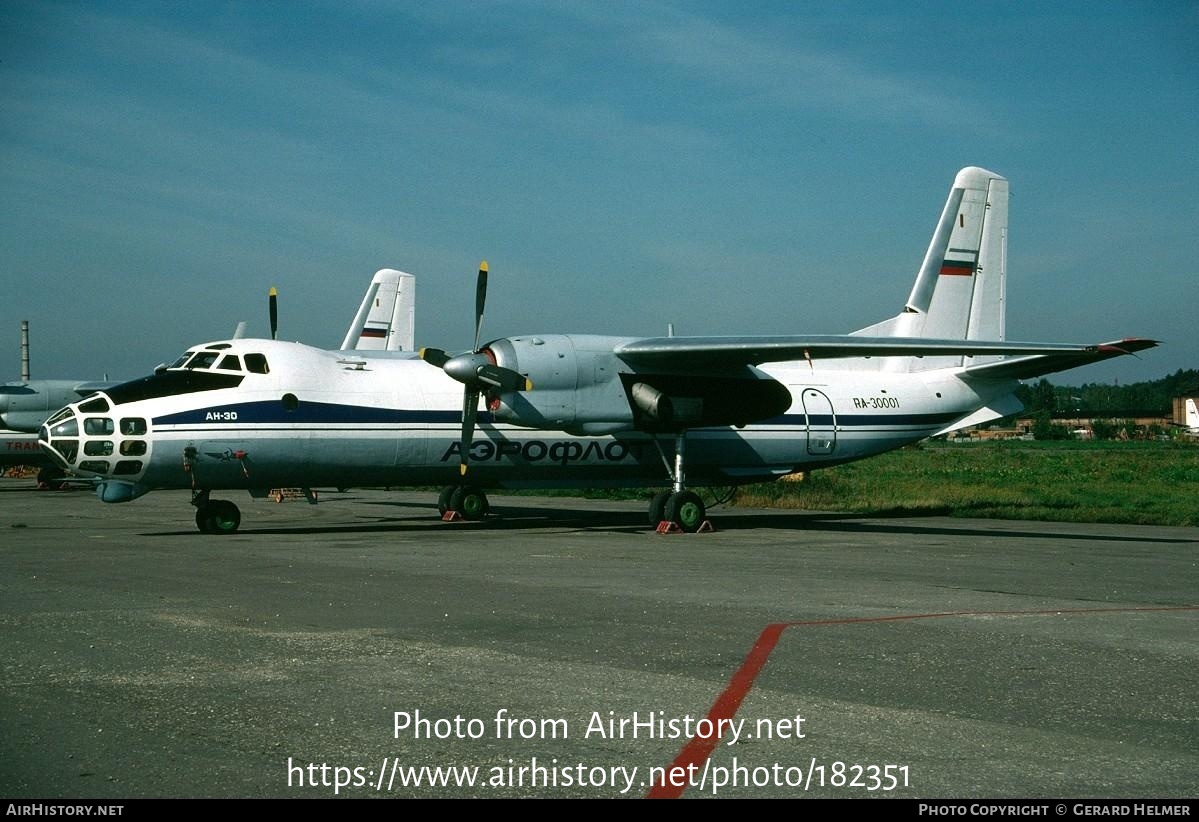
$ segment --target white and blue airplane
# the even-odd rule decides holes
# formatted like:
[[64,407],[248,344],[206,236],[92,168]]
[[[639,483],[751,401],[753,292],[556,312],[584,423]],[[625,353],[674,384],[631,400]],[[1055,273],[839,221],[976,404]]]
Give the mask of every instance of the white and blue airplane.
[[898,315],[849,335],[637,338],[565,334],[519,335],[479,344],[488,266],[481,264],[476,292],[475,345],[469,352],[333,351],[265,339],[236,339],[196,345],[155,375],[110,388],[60,410],[40,430],[40,446],[66,470],[96,479],[101,500],[125,503],[155,489],[190,488],[201,532],[236,532],[242,516],[234,502],[210,498],[212,491],[242,489],[258,495],[279,487],[443,486],[438,508],[475,520],[488,514],[487,488],[659,486],[648,518],[694,532],[705,520],[704,504],[691,487],[746,484],[870,457],[925,438],[1016,413],[1018,381],[1153,347],[1156,341],[1134,338],[1088,345],[1004,341],[1008,181],[995,173],[971,166],[957,175],[908,299]]

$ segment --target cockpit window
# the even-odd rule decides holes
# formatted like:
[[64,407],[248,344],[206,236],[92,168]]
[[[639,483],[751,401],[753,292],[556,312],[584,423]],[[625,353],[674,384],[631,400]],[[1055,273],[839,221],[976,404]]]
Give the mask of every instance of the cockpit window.
[[188,351],[169,366],[169,368],[178,368],[183,366],[191,356],[193,356],[194,352]]
[[77,420],[73,417],[64,421],[57,421],[58,416],[47,423],[50,429],[51,435],[56,438],[61,437],[77,437],[79,430]]
[[207,351],[198,352],[187,364],[185,368],[192,369],[209,369],[219,356],[217,352]]
[[87,418],[84,422],[84,426],[85,434],[96,436],[106,436],[114,433],[114,427],[113,420],[109,418]]
[[73,418],[74,412],[69,406],[65,408],[61,409],[53,415],[46,421],[46,425],[51,426],[65,419]]
[[269,373],[269,367],[265,356],[260,354],[245,354],[245,361],[246,369],[252,373],[265,374]]
[[218,369],[227,370],[240,371],[241,369],[240,358],[236,355],[230,354],[223,357],[217,366]]

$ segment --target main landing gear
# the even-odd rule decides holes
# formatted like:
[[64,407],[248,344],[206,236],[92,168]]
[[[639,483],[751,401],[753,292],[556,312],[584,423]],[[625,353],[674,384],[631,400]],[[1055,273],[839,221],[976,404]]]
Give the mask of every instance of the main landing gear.
[[230,534],[236,532],[240,525],[241,517],[238,507],[232,502],[225,500],[209,500],[209,490],[194,491],[191,504],[197,508],[195,519],[197,527],[201,532],[211,534]]
[[672,483],[672,490],[659,492],[652,498],[649,508],[649,523],[664,533],[674,528],[691,533],[699,531],[707,523],[705,506],[699,496],[693,492],[686,490],[684,466],[685,456],[685,431],[680,431],[675,437],[675,456],[673,468],[662,449],[659,441],[655,438]]
[[456,514],[467,520],[482,520],[489,512],[489,502],[483,490],[475,486],[463,485],[447,485],[441,489],[438,499],[438,509],[443,519],[448,520],[453,519]]

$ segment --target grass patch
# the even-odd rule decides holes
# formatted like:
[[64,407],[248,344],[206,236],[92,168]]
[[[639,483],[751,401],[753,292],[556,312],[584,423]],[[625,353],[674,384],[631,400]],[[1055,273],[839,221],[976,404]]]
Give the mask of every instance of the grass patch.
[[1195,444],[1158,442],[1151,443],[1009,442],[958,444],[927,442],[867,460],[813,472],[802,482],[783,481],[741,488],[734,504],[825,511],[843,511],[881,515],[942,515],[1039,520],[1186,526],[1199,526],[1199,448]]

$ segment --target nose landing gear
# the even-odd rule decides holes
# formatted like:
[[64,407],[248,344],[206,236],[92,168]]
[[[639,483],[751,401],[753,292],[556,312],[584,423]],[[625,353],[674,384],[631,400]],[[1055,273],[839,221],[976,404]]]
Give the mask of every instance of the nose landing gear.
[[204,490],[194,492],[191,504],[197,508],[195,519],[197,527],[202,533],[213,534],[230,534],[236,532],[240,526],[241,516],[238,507],[232,502],[225,500],[209,500],[209,491]]

